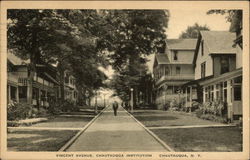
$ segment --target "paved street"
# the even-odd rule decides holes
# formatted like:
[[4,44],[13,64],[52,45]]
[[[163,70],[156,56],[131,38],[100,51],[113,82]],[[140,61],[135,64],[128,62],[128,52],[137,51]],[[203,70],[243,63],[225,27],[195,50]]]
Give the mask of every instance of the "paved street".
[[77,139],[66,151],[166,151],[166,149],[152,136],[137,122],[121,107],[118,110],[118,114],[115,118],[111,106],[104,111],[104,112],[87,130],[80,135]]

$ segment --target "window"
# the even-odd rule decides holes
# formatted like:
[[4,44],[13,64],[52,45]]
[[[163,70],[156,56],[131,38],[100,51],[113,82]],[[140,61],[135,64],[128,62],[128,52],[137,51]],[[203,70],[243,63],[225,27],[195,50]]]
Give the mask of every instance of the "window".
[[221,62],[220,60],[221,64],[221,74],[228,72],[229,72],[229,57],[221,57]]
[[65,83],[69,83],[69,76],[70,75],[66,74],[65,79]]
[[166,65],[165,70],[165,75],[169,75],[169,69]]
[[176,68],[176,74],[180,74],[180,67],[178,65]]
[[15,101],[17,97],[16,96],[17,88],[13,86],[10,86],[11,99],[15,99]]
[[204,78],[205,77],[206,69],[206,62],[203,62],[201,65],[201,78]]
[[234,83],[238,83],[241,84],[242,82],[242,76],[239,77],[235,78],[234,79]]
[[203,57],[204,53],[204,40],[202,40],[201,43],[201,54]]
[[174,50],[173,54],[174,52],[174,60],[177,61],[178,59],[178,51]]
[[241,86],[239,85],[235,86],[234,87],[234,100],[239,101],[241,100]]
[[19,98],[27,98],[27,87],[25,86],[19,86]]

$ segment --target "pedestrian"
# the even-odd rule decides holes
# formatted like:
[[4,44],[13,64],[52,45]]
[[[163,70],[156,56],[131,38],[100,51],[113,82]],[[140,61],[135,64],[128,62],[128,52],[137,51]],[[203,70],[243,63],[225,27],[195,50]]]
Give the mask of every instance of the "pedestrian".
[[119,106],[118,102],[116,101],[114,101],[113,106],[114,116],[117,116],[117,110]]

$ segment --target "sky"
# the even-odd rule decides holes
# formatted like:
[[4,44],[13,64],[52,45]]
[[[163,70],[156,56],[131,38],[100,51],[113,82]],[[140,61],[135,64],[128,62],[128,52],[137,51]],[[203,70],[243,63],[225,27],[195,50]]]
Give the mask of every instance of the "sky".
[[[170,18],[168,23],[168,27],[166,31],[167,38],[170,39],[177,39],[182,32],[183,31],[185,31],[188,26],[191,26],[197,23],[200,25],[206,25],[211,29],[209,30],[218,31],[225,31],[229,30],[230,23],[226,21],[225,16],[223,15],[216,14],[208,15],[206,14],[207,10],[201,9],[192,10],[189,8],[181,8],[183,9],[177,8],[179,9],[169,9],[170,13]],[[152,74],[154,55],[151,55],[147,57],[149,61],[147,64],[149,68],[149,70]],[[114,72],[111,67],[104,71],[107,75],[107,76],[111,78]],[[107,94],[107,98],[108,96],[113,94],[111,90],[107,91],[103,91],[104,94]],[[103,95],[100,96],[103,97]]]

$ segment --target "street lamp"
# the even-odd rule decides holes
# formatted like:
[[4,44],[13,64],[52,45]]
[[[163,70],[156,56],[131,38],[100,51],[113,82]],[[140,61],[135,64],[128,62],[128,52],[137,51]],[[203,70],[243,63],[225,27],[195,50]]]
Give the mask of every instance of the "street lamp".
[[131,93],[131,113],[133,113],[133,88],[130,89]]

